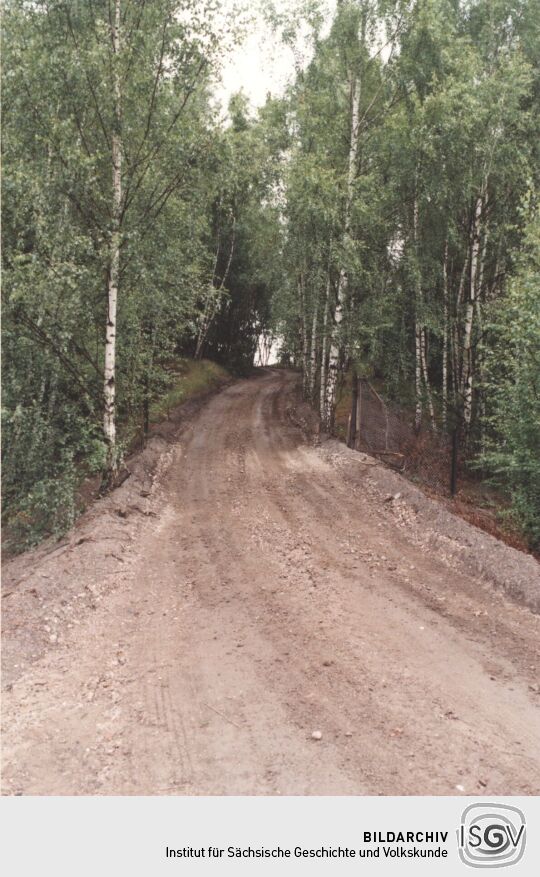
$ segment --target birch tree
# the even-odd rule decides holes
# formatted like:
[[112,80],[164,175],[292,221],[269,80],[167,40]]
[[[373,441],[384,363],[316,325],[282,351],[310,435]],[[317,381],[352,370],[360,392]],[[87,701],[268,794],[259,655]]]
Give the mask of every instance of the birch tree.
[[214,3],[162,0],[149,4],[136,0],[107,4],[26,3],[10,0],[4,11],[4,180],[10,203],[3,215],[4,317],[11,358],[3,371],[7,381],[6,466],[16,472],[20,451],[27,476],[13,481],[7,505],[11,521],[19,515],[21,534],[65,527],[74,516],[74,488],[84,473],[102,469],[104,486],[112,484],[123,448],[126,423],[163,383],[161,362],[189,338],[190,323],[201,288],[208,276],[206,241],[210,212],[216,130],[209,102],[209,77],[233,36],[226,28],[217,34],[213,17]]
[[[339,271],[335,306],[332,316],[332,329],[330,340],[324,407],[322,414],[323,425],[328,431],[332,428],[335,409],[336,394],[340,368],[344,354],[342,339],[342,324],[348,289],[348,275],[346,267],[342,265]],[[354,194],[354,184],[357,172],[357,165],[359,141],[359,126],[361,83],[360,77],[354,69],[349,72],[350,100],[350,128],[346,194],[343,227],[343,247],[345,251],[351,246],[351,213]]]
[[114,125],[111,134],[112,184],[111,230],[111,248],[108,272],[107,307],[104,364],[104,432],[107,448],[106,474],[109,484],[113,482],[117,468],[115,391],[116,379],[116,345],[118,288],[120,272],[120,262],[122,195],[121,77],[120,57],[121,49],[121,0],[115,0],[113,17],[110,24],[112,53],[111,66],[113,79]]

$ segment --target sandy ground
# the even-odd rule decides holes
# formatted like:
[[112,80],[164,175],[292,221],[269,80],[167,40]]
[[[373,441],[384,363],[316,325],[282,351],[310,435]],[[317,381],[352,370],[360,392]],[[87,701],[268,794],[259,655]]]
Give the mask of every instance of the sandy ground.
[[42,548],[8,564],[4,617],[3,794],[539,794],[540,790],[539,617],[494,587],[463,561],[480,532],[461,522],[472,538],[460,544],[454,532],[451,553],[428,536],[405,486],[397,499],[387,490],[405,481],[362,455],[353,455],[330,441],[317,447],[305,442],[291,411],[295,403],[295,375],[268,370],[260,377],[236,383],[215,396],[184,425],[147,485],[137,479],[94,508],[59,547]]

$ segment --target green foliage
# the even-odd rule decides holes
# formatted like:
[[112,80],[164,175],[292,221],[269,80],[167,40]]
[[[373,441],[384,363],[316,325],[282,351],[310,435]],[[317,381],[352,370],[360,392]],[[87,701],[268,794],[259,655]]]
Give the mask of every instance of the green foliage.
[[[263,137],[275,137],[275,127],[269,120],[262,136],[249,121],[241,133],[241,98],[229,130],[218,119],[210,94],[221,63],[236,37],[237,21],[221,16],[217,0],[119,0],[121,31],[118,51],[113,51],[111,32],[115,4],[8,0],[3,17],[3,354],[3,514],[11,540],[23,546],[68,527],[75,513],[74,493],[81,478],[106,466],[102,435],[104,348],[112,238],[119,230],[120,266],[116,336],[116,416],[120,455],[133,436],[148,426],[150,410],[169,394],[169,405],[182,395],[171,379],[168,363],[195,351],[201,312],[210,290],[217,293],[230,234],[231,204],[246,206],[234,254],[238,264],[219,296],[223,313],[213,314],[213,332],[224,322],[231,336],[220,358],[245,361],[252,348],[245,327],[253,334],[265,313],[261,300],[269,286],[258,280],[259,295],[249,283],[252,223],[263,211],[259,202],[265,187],[253,188],[259,170],[270,186],[270,176],[261,156],[269,153]],[[113,215],[112,138],[120,139],[122,203],[118,229]],[[253,154],[261,154],[257,172],[248,170]],[[115,82],[120,82],[120,116],[115,103]],[[212,378],[201,365],[200,385]],[[216,268],[214,259],[221,234],[221,255]],[[242,316],[231,321],[227,309]]]
[[2,414],[3,451],[8,464],[4,466],[3,479],[4,508],[7,524],[7,547],[12,550],[28,547],[50,533],[59,535],[73,523],[75,512],[74,492],[80,476],[76,469],[74,446],[81,454],[87,450],[86,471],[91,472],[99,462],[99,443],[85,432],[85,422],[79,420],[74,409],[65,409],[61,424],[52,417],[48,418],[36,403],[25,408],[18,404],[12,411],[4,407]]
[[[22,546],[69,526],[75,512],[74,493],[79,479],[104,467],[107,451],[102,437],[104,341],[114,240],[120,247],[116,344],[116,415],[121,450],[195,386],[215,379],[201,359],[205,355],[240,374],[250,370],[259,334],[270,331],[281,339],[281,358],[303,368],[306,394],[319,399],[330,350],[342,373],[348,364],[380,381],[386,392],[416,406],[425,424],[448,430],[454,421],[464,422],[470,457],[480,447],[484,463],[513,494],[515,512],[538,542],[537,380],[538,222],[520,211],[527,188],[539,191],[540,98],[538,0],[418,0],[345,0],[337,5],[329,33],[322,37],[323,7],[317,0],[306,0],[287,12],[267,4],[265,13],[294,56],[298,75],[283,100],[271,99],[255,115],[242,92],[231,99],[227,122],[218,118],[211,95],[223,56],[236,39],[237,23],[219,16],[218,0],[120,0],[122,40],[112,49],[110,3],[10,0],[5,4],[3,40],[3,422],[4,518]],[[121,143],[121,210],[114,212],[112,141]],[[174,370],[185,357],[196,357],[201,374],[185,377]]]
[[287,143],[287,136],[283,103],[269,99],[255,119],[251,116],[244,95],[233,96],[229,109],[231,124],[223,134],[220,144],[219,189],[214,208],[214,238],[216,250],[212,285],[203,297],[203,312],[210,313],[203,349],[214,359],[241,374],[248,373],[252,366],[258,338],[270,320],[270,301],[283,282],[283,270],[280,257],[282,239],[279,185],[280,181],[280,156]]
[[[415,410],[415,427],[448,430],[462,423],[463,452],[472,463],[479,449],[491,448],[482,458],[513,493],[515,512],[534,541],[540,524],[538,477],[537,385],[532,351],[538,344],[531,231],[525,235],[526,267],[519,253],[524,244],[524,220],[519,207],[531,179],[538,191],[539,98],[537,0],[479,0],[461,4],[448,0],[422,0],[413,4],[345,1],[338,4],[328,37],[315,40],[313,59],[290,90],[287,113],[290,133],[289,159],[284,174],[286,197],[283,252],[287,276],[273,299],[273,318],[285,359],[303,367],[305,394],[319,401],[331,344],[338,349],[340,374],[353,365],[358,374],[376,377],[386,393]],[[358,121],[354,131],[353,96],[359,92]]]
[[513,514],[523,526],[533,546],[540,548],[540,262],[540,217],[537,206],[527,223],[523,249],[517,258],[516,272],[510,283],[507,296],[492,307],[490,331],[494,334],[487,363],[486,389],[490,407],[489,422],[491,430],[481,461],[493,474],[494,480],[511,494]]
[[153,403],[150,409],[150,421],[154,423],[165,419],[173,408],[204,392],[212,389],[223,383],[228,377],[228,373],[222,366],[208,360],[191,361],[193,360],[185,360],[175,361],[173,365],[169,365],[168,390]]

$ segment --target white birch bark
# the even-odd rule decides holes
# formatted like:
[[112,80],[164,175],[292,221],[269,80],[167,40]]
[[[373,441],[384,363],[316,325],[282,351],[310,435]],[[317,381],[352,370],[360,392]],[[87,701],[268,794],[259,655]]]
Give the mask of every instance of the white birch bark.
[[217,238],[217,245],[210,284],[211,288],[211,292],[207,292],[204,304],[203,312],[200,319],[195,354],[196,360],[200,357],[203,341],[203,336],[205,333],[205,328],[211,305],[211,301],[214,294],[216,275],[221,243],[221,237],[220,228],[218,225]]
[[465,282],[469,263],[470,253],[468,248],[465,258],[461,274],[460,279],[456,301],[456,314],[460,308],[462,303],[465,286]]
[[442,362],[442,421],[443,429],[446,430],[448,422],[448,318],[448,241],[446,239],[443,264],[443,339]]
[[416,397],[415,410],[415,428],[418,432],[421,426],[423,402],[422,377],[432,428],[435,428],[435,415],[427,366],[426,341],[426,329],[421,323],[419,316],[422,303],[422,285],[418,255],[418,232],[419,214],[418,201],[415,193],[413,212],[413,236],[416,266],[415,281],[415,393]]
[[416,268],[415,283],[414,291],[415,297],[415,419],[414,426],[417,433],[421,427],[423,410],[422,391],[422,329],[419,319],[419,315],[421,296],[421,282],[418,274],[419,270],[417,246],[418,230],[418,202],[416,194],[416,182],[415,185],[415,195],[413,209],[413,237]]
[[454,406],[458,405],[458,401],[461,390],[461,383],[462,365],[460,349],[460,312],[464,291],[470,255],[470,247],[468,247],[465,256],[464,263],[462,269],[457,293],[455,301],[455,309],[450,332],[452,379],[452,388],[453,392]]
[[114,57],[113,85],[115,124],[111,142],[112,148],[112,225],[108,279],[104,374],[104,416],[103,425],[107,451],[106,477],[109,483],[114,479],[117,467],[116,436],[116,396],[115,391],[116,369],[116,342],[118,285],[120,261],[120,224],[122,201],[122,149],[120,129],[121,119],[121,93],[120,76],[117,63],[120,46],[121,0],[115,0],[114,17],[111,33]]
[[[211,325],[216,315],[231,265],[234,251],[236,234],[236,219],[233,215],[231,244],[226,268],[218,288],[213,288],[212,293],[208,295],[200,325],[197,340],[195,355],[195,359],[200,359],[202,355],[204,345]],[[216,254],[212,279],[212,287],[214,287],[214,281],[219,253],[219,239]]]
[[422,378],[421,355],[421,330],[417,320],[415,322],[415,421],[414,425],[417,432],[419,431],[421,426],[423,409],[422,402]]
[[[485,269],[486,257],[489,235],[489,231],[486,220],[484,222],[484,231],[481,252],[477,286],[475,301],[476,319],[480,338],[482,337],[483,329],[483,320],[482,309]],[[482,344],[479,344],[477,350],[476,367],[481,387],[478,396],[478,419],[480,430],[480,445],[483,450],[484,447],[485,431],[484,432],[485,414],[485,395],[482,387],[484,380],[484,353]],[[487,192],[483,206],[484,216],[487,204]]]
[[[337,386],[342,355],[341,325],[348,288],[348,277],[345,269],[342,265],[339,274],[336,303],[332,325],[324,406],[322,414],[323,425],[328,432],[332,429],[335,411],[335,405]],[[350,241],[351,210],[354,192],[354,182],[356,175],[359,140],[360,82],[358,76],[351,79],[351,116],[350,139],[348,162],[347,193],[344,222],[344,233],[343,240],[345,245]]]
[[315,385],[317,366],[317,339],[318,319],[319,301],[317,296],[314,308],[310,344],[311,344],[310,355],[310,363],[309,386],[310,401],[313,402],[315,397]]
[[469,295],[466,308],[463,343],[462,384],[461,388],[463,399],[463,416],[466,427],[470,427],[472,413],[473,370],[472,353],[472,331],[475,308],[477,276],[480,247],[480,228],[482,216],[483,202],[482,194],[476,200],[473,224],[471,251]]
[[308,396],[309,384],[309,352],[306,319],[306,308],[305,301],[304,280],[301,275],[298,282],[299,306],[299,311],[301,328],[302,342],[302,360],[303,396],[305,400]]
[[435,414],[427,367],[426,340],[426,330],[425,328],[421,330],[420,342],[422,371],[428,408],[429,411],[432,428],[435,429]]
[[323,321],[323,325],[321,349],[320,393],[319,408],[321,416],[323,416],[326,396],[327,353],[327,328],[329,309],[331,284],[330,273],[330,267],[329,267],[327,280]]

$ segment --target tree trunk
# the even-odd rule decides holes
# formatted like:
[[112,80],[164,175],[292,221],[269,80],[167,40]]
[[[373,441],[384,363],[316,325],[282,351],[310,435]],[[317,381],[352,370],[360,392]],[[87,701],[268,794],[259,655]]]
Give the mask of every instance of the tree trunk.
[[423,406],[422,405],[422,376],[421,353],[421,330],[417,320],[415,323],[415,416],[414,427],[417,434],[420,430],[422,421]]
[[[489,235],[489,230],[486,223],[484,223],[484,232],[480,259],[480,263],[475,301],[476,318],[478,330],[478,335],[482,340],[483,332],[483,322],[482,307],[486,257]],[[481,341],[477,348],[476,355],[476,367],[479,379],[479,385],[477,394],[478,402],[478,421],[480,432],[480,444],[481,452],[484,453],[485,435],[484,425],[485,417],[485,395],[483,387],[485,367],[483,346]],[[484,215],[487,202],[487,193],[484,202]]]
[[337,299],[334,314],[328,362],[324,407],[322,417],[324,427],[329,433],[332,429],[334,421],[336,396],[342,357],[341,330],[341,325],[343,318],[344,292],[344,285],[347,276],[342,268],[338,282]]
[[310,361],[309,387],[310,401],[313,404],[315,397],[315,386],[317,366],[317,340],[318,314],[319,302],[317,297],[314,308],[312,324],[311,340]]
[[302,374],[303,398],[307,400],[309,393],[309,357],[308,353],[309,349],[306,320],[306,311],[304,277],[301,275],[298,282],[299,306],[299,311],[302,341]]
[[355,448],[358,449],[360,445],[361,436],[361,432],[362,394],[362,381],[359,377],[357,380],[357,397],[356,420],[356,429]]
[[150,423],[150,388],[149,384],[148,371],[145,371],[143,382],[144,391],[143,402],[143,430],[142,447],[146,447],[146,441],[149,433]]
[[108,279],[104,374],[104,418],[103,425],[107,451],[105,482],[109,486],[113,483],[117,470],[115,381],[116,377],[116,323],[120,254],[120,229],[122,198],[121,96],[120,75],[118,67],[118,56],[120,49],[120,27],[121,19],[120,0],[115,0],[114,22],[111,26],[111,32],[114,57],[113,72],[113,84],[115,123],[112,140],[112,227]]
[[453,394],[453,403],[456,410],[461,407],[460,397],[461,389],[461,381],[462,365],[460,349],[460,310],[463,298],[470,255],[470,247],[467,247],[464,262],[462,269],[457,293],[455,301],[455,306],[452,318],[450,339],[451,349],[452,388]]
[[202,358],[204,346],[212,322],[216,315],[225,283],[227,279],[230,269],[234,252],[236,232],[236,220],[233,215],[231,244],[226,268],[218,288],[214,291],[214,281],[216,278],[216,272],[220,246],[218,237],[218,248],[217,248],[212,279],[212,286],[213,290],[212,295],[208,295],[206,301],[199,329],[196,346],[195,355],[195,359]]
[[351,407],[347,440],[347,444],[349,448],[356,448],[357,428],[358,393],[358,377],[355,369],[353,369],[351,381],[352,379]]
[[463,418],[466,430],[470,427],[472,415],[473,369],[472,344],[472,330],[475,307],[477,276],[480,247],[480,228],[482,216],[483,200],[482,195],[479,195],[476,200],[473,223],[471,249],[471,260],[469,294],[466,310],[464,332],[461,392],[463,399]]
[[[341,334],[341,325],[343,318],[343,312],[348,290],[348,277],[346,269],[342,266],[339,275],[336,303],[332,325],[327,381],[324,404],[322,415],[323,424],[328,433],[332,430],[335,412],[336,394],[343,354],[343,344]],[[359,140],[360,80],[356,77],[351,77],[351,119],[347,185],[347,194],[345,211],[343,240],[345,248],[350,239],[351,213],[354,191],[354,182],[357,171],[357,163]]]
[[418,252],[418,203],[416,191],[416,181],[415,184],[415,195],[413,209],[413,235],[415,266],[414,289],[415,313],[415,416],[414,427],[417,434],[421,427],[423,410],[422,393],[422,338],[423,332],[419,316],[421,297],[421,281],[419,275]]
[[321,350],[320,392],[319,399],[319,411],[322,417],[324,410],[326,395],[327,367],[327,327],[329,310],[331,282],[330,275],[330,267],[329,265],[326,290],[323,321],[323,328]]
[[415,266],[414,288],[415,306],[415,393],[416,397],[415,414],[415,431],[419,431],[421,426],[423,403],[422,378],[424,384],[425,392],[432,428],[435,428],[435,416],[427,366],[426,339],[426,331],[422,323],[422,283],[418,253],[418,234],[419,212],[415,181],[415,195],[413,209],[413,235]]
[[421,336],[420,340],[421,344],[421,356],[422,372],[424,381],[427,403],[432,427],[434,430],[436,425],[435,420],[435,415],[427,367],[426,338],[426,330],[425,328],[421,330]]
[[448,239],[445,244],[443,267],[443,339],[442,362],[442,422],[443,428],[446,432],[448,421],[448,344],[449,340],[448,335]]

